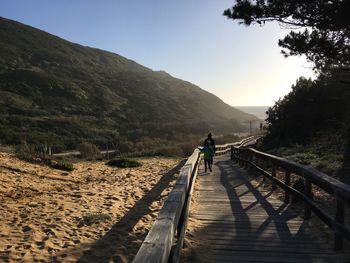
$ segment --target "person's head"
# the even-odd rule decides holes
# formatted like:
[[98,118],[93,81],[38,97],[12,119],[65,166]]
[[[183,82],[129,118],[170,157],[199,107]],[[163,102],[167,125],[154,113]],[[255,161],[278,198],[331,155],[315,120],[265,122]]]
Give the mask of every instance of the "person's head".
[[210,132],[208,135],[208,138],[212,138],[212,134]]

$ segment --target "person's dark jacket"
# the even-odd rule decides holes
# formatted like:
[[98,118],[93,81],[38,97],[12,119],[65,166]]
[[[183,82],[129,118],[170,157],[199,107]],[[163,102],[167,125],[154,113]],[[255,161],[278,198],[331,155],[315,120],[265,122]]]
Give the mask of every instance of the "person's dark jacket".
[[205,145],[205,142],[208,141],[209,141],[210,145],[214,152],[215,154],[216,150],[216,147],[215,142],[213,138],[207,137],[209,138],[206,138],[203,145]]

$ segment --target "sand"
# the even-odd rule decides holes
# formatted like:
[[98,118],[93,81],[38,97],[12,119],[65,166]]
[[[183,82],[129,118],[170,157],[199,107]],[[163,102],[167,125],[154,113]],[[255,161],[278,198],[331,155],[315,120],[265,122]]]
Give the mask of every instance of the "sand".
[[[176,178],[175,172],[179,167],[173,168],[179,163],[179,159],[161,158],[139,159],[143,166],[136,168],[112,168],[101,162],[80,162],[75,164],[75,170],[70,173],[52,169],[45,166],[32,164],[22,161],[7,153],[0,153],[0,262],[131,262],[157,215]],[[89,225],[84,224],[83,216],[99,213],[109,215],[111,220],[102,221]]]

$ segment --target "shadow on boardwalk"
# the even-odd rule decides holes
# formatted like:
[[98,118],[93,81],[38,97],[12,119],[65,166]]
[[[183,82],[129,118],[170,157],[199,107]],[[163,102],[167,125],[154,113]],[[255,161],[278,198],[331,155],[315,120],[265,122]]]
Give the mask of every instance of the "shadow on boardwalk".
[[[274,193],[271,191],[264,193],[258,190],[260,185],[254,186],[251,181],[254,180],[254,176],[248,174],[236,165],[226,161],[220,161],[215,164],[219,167],[220,173],[220,180],[225,189],[230,200],[240,200],[236,202],[231,202],[232,214],[235,220],[234,227],[236,230],[236,236],[230,240],[235,244],[242,244],[242,240],[250,238],[249,246],[254,247],[254,243],[259,243],[260,240],[270,242],[275,240],[267,240],[264,236],[265,230],[267,230],[269,226],[273,225],[276,232],[275,233],[278,238],[278,244],[275,244],[275,248],[282,249],[295,240],[297,242],[306,237],[305,228],[308,222],[304,221],[301,225],[297,232],[293,234],[288,225],[288,221],[298,216],[294,212],[290,210],[287,203],[282,203],[277,207],[274,206],[266,199]],[[258,206],[261,208],[259,214],[267,215],[260,220],[262,221],[256,221],[248,215],[248,211]],[[246,195],[252,195],[257,201],[248,202],[247,206],[243,205],[243,202],[240,201]],[[243,186],[248,189],[243,193],[237,189],[239,186]],[[303,261],[310,259],[310,262],[313,262],[307,254],[303,254]],[[229,178],[234,174],[236,175],[233,180]]]
[[[151,213],[150,207],[153,202],[159,200],[164,189],[168,187],[169,184],[173,179],[174,174],[182,167],[186,160],[183,160],[175,167],[166,173],[151,190],[148,191],[143,198],[142,198],[115,224],[112,227],[105,235],[98,240],[86,251],[83,254],[77,262],[86,263],[94,263],[123,262],[118,254],[123,246],[125,248],[135,247],[135,242],[144,239],[147,233],[142,234],[142,236],[136,236],[129,239],[129,234],[132,232],[133,228],[143,216]],[[138,248],[134,248],[135,252],[137,252]],[[132,261],[132,258],[128,259]]]
[[[298,216],[287,204],[272,197],[272,192],[263,189],[253,181],[256,177],[242,169],[231,161],[220,158],[215,164],[214,173],[209,174],[198,173],[201,187],[198,191],[198,207],[190,216],[201,222],[200,227],[191,234],[191,242],[195,251],[197,262],[331,262],[342,262],[331,249],[332,245],[321,242],[312,236],[307,222]],[[182,262],[191,262],[186,259]]]

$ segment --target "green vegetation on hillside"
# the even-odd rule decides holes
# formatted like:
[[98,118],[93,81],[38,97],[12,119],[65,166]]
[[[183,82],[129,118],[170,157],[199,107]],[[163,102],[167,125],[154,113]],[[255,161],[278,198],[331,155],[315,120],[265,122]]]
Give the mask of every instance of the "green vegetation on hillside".
[[108,143],[110,148],[117,148],[122,152],[127,152],[134,148],[138,150],[146,150],[171,145],[184,139],[197,140],[209,131],[224,133],[242,130],[241,121],[257,118],[231,107],[215,96],[188,82],[174,78],[166,73],[153,71],[116,54],[71,43],[34,28],[0,17],[0,144],[18,144],[23,140],[35,144],[46,144],[53,147],[54,152],[74,148],[82,142],[91,142],[104,149]]
[[345,182],[350,182],[348,176],[343,170],[346,159],[346,148],[349,135],[350,113],[350,70],[346,69],[337,69],[331,73],[323,74],[314,81],[303,78],[298,79],[295,85],[292,86],[292,91],[268,110],[267,127],[267,133],[263,140],[263,146],[265,150],[273,151],[273,153],[304,164],[310,165],[330,175],[335,175]]
[[295,144],[305,144],[315,140],[318,137],[327,137],[327,141],[331,142],[338,151],[344,151],[344,142],[346,135],[347,126],[350,122],[350,107],[349,103],[350,95],[350,91],[349,87],[350,81],[350,70],[335,70],[330,74],[323,74],[317,80],[313,81],[309,79],[301,78],[297,80],[295,85],[292,86],[292,91],[283,98],[276,102],[276,104],[268,110],[268,116],[267,120],[268,124],[265,140],[265,145],[271,147]]

